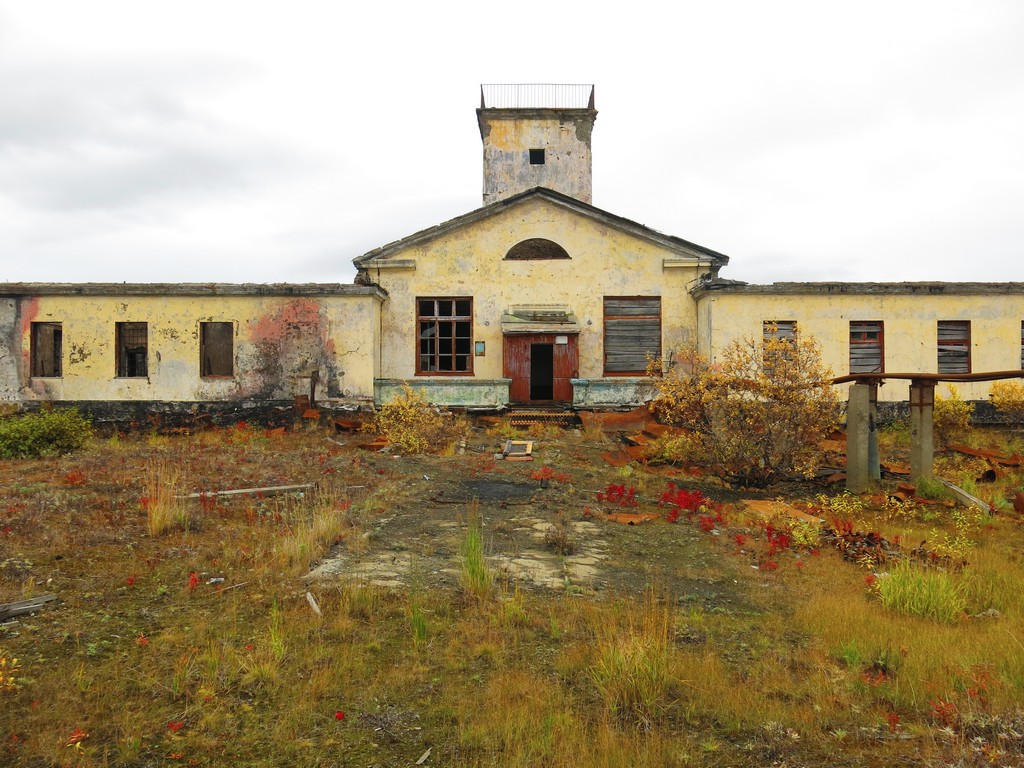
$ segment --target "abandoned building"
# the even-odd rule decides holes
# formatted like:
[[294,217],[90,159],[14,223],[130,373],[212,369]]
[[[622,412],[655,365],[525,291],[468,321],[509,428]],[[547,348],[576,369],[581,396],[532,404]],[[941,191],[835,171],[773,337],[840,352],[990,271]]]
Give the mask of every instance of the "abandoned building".
[[[1024,368],[1024,283],[784,283],[752,285],[719,277],[728,256],[601,210],[592,203],[591,135],[597,118],[593,86],[494,86],[482,86],[477,118],[483,146],[483,207],[358,256],[355,284],[0,284],[0,401],[25,406],[46,401],[84,407],[185,412],[287,404],[311,389],[325,408],[380,404],[408,383],[435,403],[460,407],[495,408],[518,404],[558,404],[583,409],[640,404],[651,396],[648,362],[691,343],[711,358],[735,337],[809,332],[821,342],[826,362],[836,374],[899,372],[959,373]],[[989,384],[969,383],[960,388],[966,399],[985,400]],[[906,387],[882,387],[881,400],[906,400]]]

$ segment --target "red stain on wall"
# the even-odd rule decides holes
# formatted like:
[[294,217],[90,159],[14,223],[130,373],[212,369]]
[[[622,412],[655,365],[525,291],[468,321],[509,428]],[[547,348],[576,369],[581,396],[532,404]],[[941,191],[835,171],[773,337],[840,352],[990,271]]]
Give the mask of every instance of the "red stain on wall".
[[330,337],[330,326],[319,301],[308,299],[294,299],[281,304],[268,313],[251,322],[248,327],[248,335],[256,350],[254,392],[268,395],[294,386],[293,377],[307,372],[312,369],[319,370],[323,381],[335,381],[335,343]]
[[253,341],[269,341],[282,339],[299,334],[311,327],[320,328],[321,323],[319,303],[313,300],[301,299],[296,299],[276,308],[275,311],[256,320],[251,326],[250,333]]
[[26,371],[28,370],[30,353],[30,343],[29,338],[32,324],[39,315],[40,305],[40,297],[29,297],[19,301],[18,312],[21,323],[21,338],[23,342],[21,348],[21,357]]

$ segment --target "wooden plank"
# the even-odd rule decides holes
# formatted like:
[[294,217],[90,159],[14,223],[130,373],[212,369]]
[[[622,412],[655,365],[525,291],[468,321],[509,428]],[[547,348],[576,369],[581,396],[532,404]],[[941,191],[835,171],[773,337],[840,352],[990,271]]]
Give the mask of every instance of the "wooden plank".
[[27,599],[4,604],[0,604],[0,622],[21,615],[34,612],[38,610],[48,603],[56,599],[56,594],[48,593],[42,595]]
[[259,494],[266,496],[305,490],[314,488],[316,484],[310,483],[304,484],[290,485],[216,491],[197,492],[185,495],[180,495],[176,498],[183,498],[192,499],[216,497],[228,497]]

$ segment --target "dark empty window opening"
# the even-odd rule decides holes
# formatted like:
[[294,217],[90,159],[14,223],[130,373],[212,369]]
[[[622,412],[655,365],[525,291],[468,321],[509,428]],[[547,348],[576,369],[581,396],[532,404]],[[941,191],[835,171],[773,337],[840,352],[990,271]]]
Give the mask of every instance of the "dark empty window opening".
[[604,297],[604,368],[606,374],[643,375],[647,372],[648,361],[661,357],[661,297]]
[[473,349],[472,326],[472,298],[417,298],[417,374],[472,374]]
[[1021,348],[1020,369],[1024,371],[1024,321],[1022,321],[1021,326]]
[[117,377],[146,377],[148,373],[148,335],[147,322],[118,322],[116,326],[116,335],[115,342],[117,362]]
[[31,376],[57,378],[62,376],[62,324],[51,322],[34,322],[31,326],[30,348],[31,366]]
[[545,148],[531,148],[529,151],[529,161],[531,165],[545,165]]
[[971,321],[937,321],[937,371],[941,374],[971,373]]
[[552,400],[554,396],[554,365],[553,344],[530,344],[530,400]]
[[884,373],[884,327],[882,321],[850,321],[849,346],[850,374],[867,373]]
[[200,327],[200,376],[205,377],[233,377],[233,345],[234,327],[232,322],[201,322]]
[[539,260],[570,259],[571,257],[563,247],[557,243],[544,238],[531,238],[520,242],[513,246],[505,255],[505,260]]

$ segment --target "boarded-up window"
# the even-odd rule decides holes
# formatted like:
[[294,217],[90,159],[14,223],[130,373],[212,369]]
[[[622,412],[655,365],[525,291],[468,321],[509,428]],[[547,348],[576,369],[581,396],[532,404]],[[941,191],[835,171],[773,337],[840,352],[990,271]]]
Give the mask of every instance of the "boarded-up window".
[[31,377],[62,377],[62,324],[51,322],[34,322],[31,326],[30,348],[31,370]]
[[146,377],[148,373],[148,332],[147,323],[143,322],[116,322],[115,345],[117,364],[116,373],[117,377]]
[[200,322],[200,374],[204,377],[233,377],[233,345],[234,327],[232,322]]
[[604,297],[604,330],[605,372],[613,374],[642,374],[646,372],[649,359],[661,357],[661,297]]
[[472,321],[472,298],[417,298],[417,333],[417,374],[472,374]]
[[937,326],[937,369],[939,374],[950,374],[971,373],[971,357],[970,353],[971,337],[971,326],[970,321],[938,321]]
[[797,322],[793,320],[765,320],[763,323],[763,336],[764,340],[776,338],[791,341],[795,340],[797,329]]
[[884,373],[884,340],[883,331],[884,327],[882,321],[850,321],[849,350],[850,374],[865,373]]

